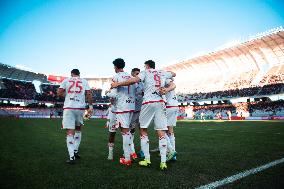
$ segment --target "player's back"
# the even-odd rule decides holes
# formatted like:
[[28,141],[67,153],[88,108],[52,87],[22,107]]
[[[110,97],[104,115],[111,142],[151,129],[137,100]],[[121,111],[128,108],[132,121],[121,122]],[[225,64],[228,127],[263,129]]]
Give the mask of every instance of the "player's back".
[[62,88],[64,89],[66,94],[65,96],[64,107],[62,108],[67,109],[85,109],[86,102],[85,101],[85,92],[86,90],[90,90],[90,88],[87,81],[86,80],[79,77],[71,77],[66,79],[61,83],[60,88]]
[[143,83],[144,88],[144,92],[143,103],[147,103],[153,101],[163,101],[163,97],[162,96],[159,92],[160,87],[164,87],[165,85],[165,78],[170,78],[171,76],[171,74],[167,73],[164,75],[162,75],[162,72],[158,70],[154,69],[147,69],[147,70],[140,72],[139,77]]
[[[129,86],[121,86],[117,88],[117,96],[115,105],[115,109],[116,113],[121,112],[135,111],[135,85],[131,85]],[[132,76],[126,72],[119,72],[114,76],[113,81],[118,82],[123,82],[130,79]]]
[[[178,106],[178,102],[175,91],[173,90],[171,91],[170,91],[167,93],[166,93],[165,97],[166,95],[167,107],[170,106]],[[168,79],[166,81],[166,85],[167,85],[173,80]]]

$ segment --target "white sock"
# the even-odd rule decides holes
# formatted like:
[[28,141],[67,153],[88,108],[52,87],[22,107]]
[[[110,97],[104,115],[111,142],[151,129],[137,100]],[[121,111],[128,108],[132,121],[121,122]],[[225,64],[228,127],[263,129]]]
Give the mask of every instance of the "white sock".
[[114,143],[108,143],[109,155],[109,156],[113,156]]
[[131,136],[131,154],[134,153],[135,153],[134,140],[134,132],[133,134],[131,133],[130,132]]
[[165,136],[167,143],[167,149],[169,152],[174,151],[173,147],[172,147],[170,139],[168,135],[166,133]]
[[82,134],[81,131],[76,131],[74,137],[74,151],[77,152],[78,152],[79,146],[80,146],[81,138]]
[[72,156],[73,158],[74,156],[74,136],[72,135],[67,135],[66,138],[67,147],[69,154],[70,160]]
[[172,135],[169,135],[170,142],[174,151],[175,151],[175,138],[174,134],[170,134]]
[[131,136],[130,132],[126,132],[128,133],[122,133],[123,143],[123,148],[125,160],[130,160],[130,156],[131,148],[130,149],[131,143],[131,139],[130,134]]
[[149,145],[149,140],[147,135],[143,135],[139,138],[141,138],[141,150],[143,151],[145,158],[145,159],[149,159],[150,160]]
[[159,137],[159,145],[161,160],[161,162],[166,162],[167,145],[167,141],[165,137],[166,136],[161,136],[163,137]]

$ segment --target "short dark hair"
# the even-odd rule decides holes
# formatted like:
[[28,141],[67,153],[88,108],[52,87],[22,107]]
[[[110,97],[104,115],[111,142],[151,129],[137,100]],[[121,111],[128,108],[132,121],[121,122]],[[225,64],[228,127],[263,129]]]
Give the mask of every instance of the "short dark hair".
[[152,60],[147,60],[144,64],[150,65],[149,66],[149,67],[155,69],[155,62]]
[[122,58],[118,58],[113,61],[114,66],[115,66],[119,69],[123,69],[125,67],[125,63],[123,59]]
[[131,72],[139,71],[140,73],[140,69],[138,68],[133,68]]
[[80,73],[78,69],[73,69],[71,72],[71,74],[78,75],[79,77]]

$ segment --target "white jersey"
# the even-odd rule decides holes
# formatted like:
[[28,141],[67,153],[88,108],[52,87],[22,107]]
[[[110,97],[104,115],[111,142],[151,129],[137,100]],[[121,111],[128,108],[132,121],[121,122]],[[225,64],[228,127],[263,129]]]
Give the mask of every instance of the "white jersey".
[[113,110],[113,106],[112,106],[108,108],[107,113],[107,119],[109,120],[113,118],[113,113],[114,115]]
[[164,98],[163,97],[159,92],[159,88],[165,86],[165,78],[167,79],[172,78],[172,74],[169,72],[162,71],[154,69],[148,69],[144,71],[141,71],[138,76],[143,84],[144,88],[143,104],[145,104],[155,102],[164,102]]
[[[113,111],[116,113],[120,113],[133,112],[135,109],[135,85],[132,85],[128,86],[119,86],[116,91],[117,95],[116,96],[115,110]],[[115,82],[123,82],[129,80],[132,76],[126,72],[119,72],[114,76],[112,80]]]
[[[174,107],[178,107],[178,101],[174,90],[171,91],[167,93],[166,93],[165,97],[166,95],[166,101],[167,99],[166,106],[167,108]],[[171,79],[167,79],[166,81],[166,85],[167,85],[171,82],[173,81]]]
[[137,83],[135,84],[136,88],[135,99],[135,112],[137,112],[141,110],[141,108],[143,100],[143,95],[144,91],[143,90],[143,86],[142,82]]
[[112,99],[111,102],[112,105],[110,110],[113,112],[115,112],[115,110],[117,98],[118,94],[117,96],[117,89],[115,88],[111,89],[106,95],[108,97]]
[[79,77],[70,77],[72,78],[68,78],[64,79],[59,88],[61,88],[65,90],[65,98],[64,105],[63,109],[85,109],[86,104],[85,99],[85,91],[90,90],[90,88],[88,83],[86,80]]

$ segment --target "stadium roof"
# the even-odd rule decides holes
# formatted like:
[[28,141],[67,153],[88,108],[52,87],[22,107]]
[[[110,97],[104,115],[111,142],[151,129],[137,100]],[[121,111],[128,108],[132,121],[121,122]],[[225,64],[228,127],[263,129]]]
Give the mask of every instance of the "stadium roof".
[[282,27],[278,30],[270,33],[264,34],[255,38],[251,38],[251,39],[247,41],[234,46],[225,48],[217,51],[208,53],[188,60],[183,61],[179,63],[164,67],[165,70],[178,71],[182,70],[193,69],[196,65],[212,63],[221,71],[225,69],[223,68],[232,69],[239,68],[239,66],[246,66],[251,68],[249,69],[255,69],[260,70],[262,66],[269,65],[275,65],[284,63],[284,31]]

